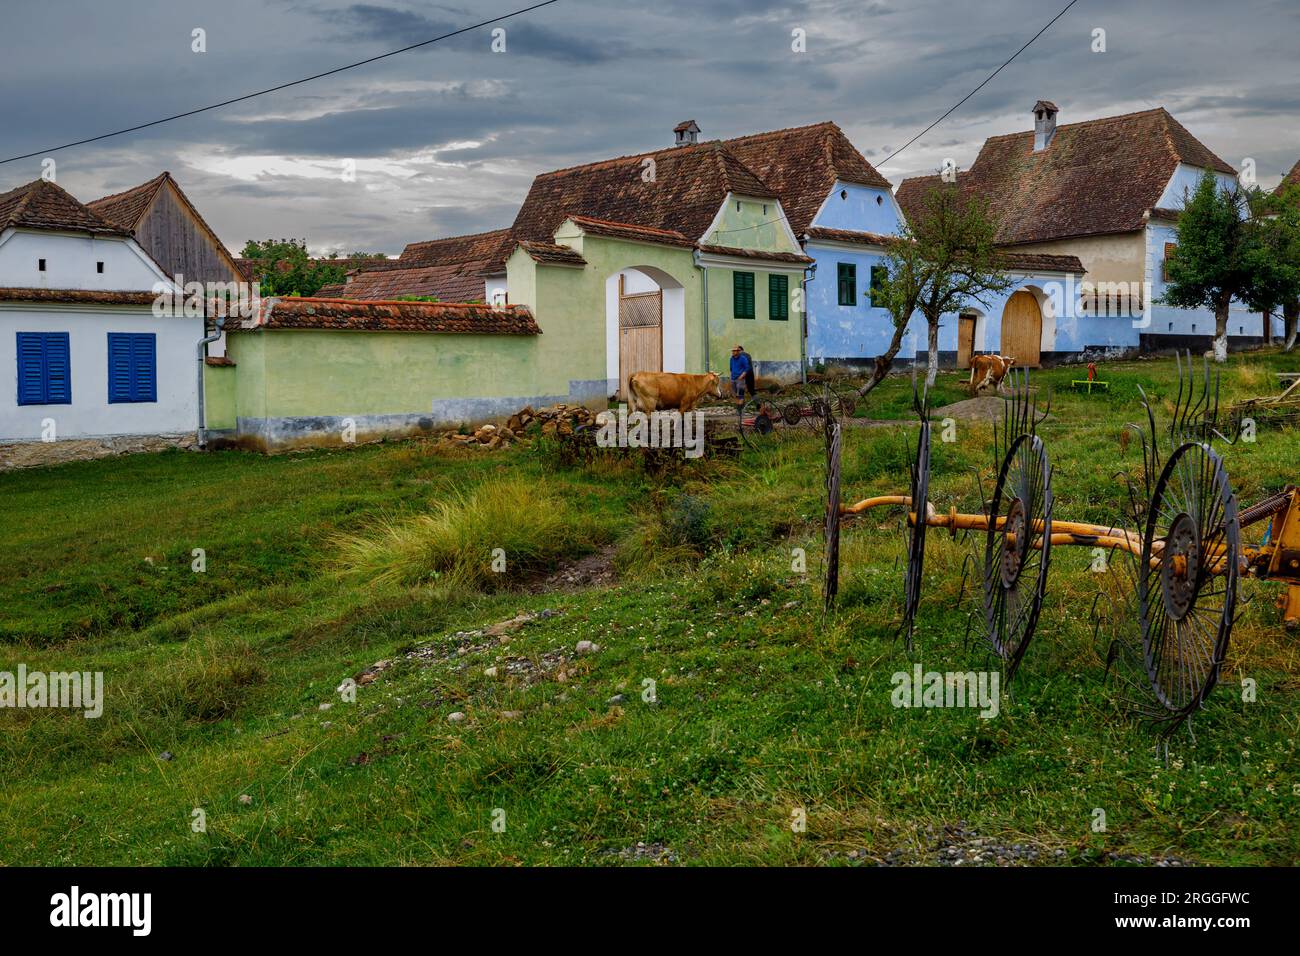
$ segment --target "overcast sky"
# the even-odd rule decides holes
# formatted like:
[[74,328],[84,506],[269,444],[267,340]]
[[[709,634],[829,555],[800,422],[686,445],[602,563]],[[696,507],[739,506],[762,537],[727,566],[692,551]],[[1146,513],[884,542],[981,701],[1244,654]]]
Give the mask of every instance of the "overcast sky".
[[[248,237],[305,237],[313,251],[362,249],[398,253],[407,242],[508,226],[534,175],[550,169],[668,146],[677,121],[694,117],[708,139],[833,119],[876,165],[967,93],[1054,15],[1067,0],[561,0],[506,23],[506,53],[493,53],[489,28],[278,93],[152,129],[56,153],[57,181],[84,202],[138,184],[169,168],[223,240],[236,252]],[[0,159],[136,124],[333,68],[523,7],[531,0],[443,3],[315,0],[47,0],[39,3],[4,0],[0,33]],[[947,156],[966,169],[986,136],[1031,128],[1030,106],[1041,97],[1058,103],[1061,123],[1163,106],[1230,164],[1254,158],[1261,185],[1272,186],[1300,157],[1300,72],[1295,65],[1300,6],[1295,0],[1083,0],[960,110],[880,171],[893,182],[938,169]],[[40,157],[0,165],[0,191],[39,177]],[[206,29],[207,53],[192,52],[193,29]],[[791,33],[806,30],[806,53],[793,53]],[[1096,28],[1106,30],[1106,52],[1092,52]],[[345,160],[355,161],[355,181],[344,181]]]

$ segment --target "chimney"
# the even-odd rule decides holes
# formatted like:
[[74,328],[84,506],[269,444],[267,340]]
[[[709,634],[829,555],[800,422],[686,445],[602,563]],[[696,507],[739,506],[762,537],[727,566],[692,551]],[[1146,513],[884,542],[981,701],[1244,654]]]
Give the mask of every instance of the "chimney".
[[688,120],[678,124],[674,129],[675,139],[675,146],[692,145],[696,144],[700,130],[698,124],[693,120]]
[[1040,152],[1046,149],[1053,139],[1056,129],[1056,117],[1059,111],[1058,107],[1050,101],[1039,100],[1033,108],[1035,123],[1034,152]]

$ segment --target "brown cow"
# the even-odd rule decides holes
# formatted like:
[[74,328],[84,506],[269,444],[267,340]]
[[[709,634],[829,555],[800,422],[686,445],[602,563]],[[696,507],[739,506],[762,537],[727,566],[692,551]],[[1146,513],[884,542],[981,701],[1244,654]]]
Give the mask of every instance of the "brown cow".
[[978,355],[971,358],[971,374],[969,384],[970,393],[975,396],[992,384],[999,394],[1003,393],[1003,380],[1014,364],[1015,358],[997,355]]
[[721,382],[717,373],[697,374],[653,372],[637,372],[630,376],[628,388],[631,410],[649,413],[659,410],[677,409],[684,413],[692,411],[706,392],[711,391],[721,399]]

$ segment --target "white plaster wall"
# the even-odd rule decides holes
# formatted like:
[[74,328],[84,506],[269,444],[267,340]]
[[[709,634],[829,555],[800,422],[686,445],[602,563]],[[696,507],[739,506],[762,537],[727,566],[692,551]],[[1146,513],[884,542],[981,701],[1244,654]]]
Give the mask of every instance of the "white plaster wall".
[[[132,239],[96,238],[61,233],[8,230],[0,236],[0,286],[24,288],[55,288],[93,290],[149,290],[164,276]],[[105,263],[104,274],[97,273],[96,264],[99,260]],[[46,271],[40,271],[38,265],[41,258],[46,259]]]
[[[103,309],[42,307],[26,304],[0,304],[0,441],[28,441],[41,439],[43,419],[54,419],[59,439],[69,438],[194,432],[197,426],[197,383],[196,344],[203,337],[202,318],[155,318],[148,308]],[[16,332],[69,332],[72,404],[63,405],[17,405]],[[153,332],[156,336],[156,360],[157,402],[108,404],[107,332]]]
[[488,304],[505,304],[508,300],[508,294],[506,277],[494,277],[485,279],[485,289],[484,302]]

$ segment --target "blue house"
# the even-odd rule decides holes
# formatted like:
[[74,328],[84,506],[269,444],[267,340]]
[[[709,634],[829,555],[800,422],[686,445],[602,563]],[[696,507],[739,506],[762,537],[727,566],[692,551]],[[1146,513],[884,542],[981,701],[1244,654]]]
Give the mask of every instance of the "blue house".
[[[883,275],[887,243],[903,231],[904,213],[889,182],[868,162],[834,123],[824,123],[727,140],[726,146],[776,190],[807,256],[815,261],[805,282],[807,313],[806,361],[814,367],[870,367],[887,348],[895,330],[889,312],[873,302],[872,289]],[[1138,344],[1127,321],[1111,321],[1080,329],[1064,305],[1082,277],[1083,266],[1076,255],[1009,252],[1007,272],[1016,282],[1010,290],[975,304],[963,314],[946,317],[940,328],[940,364],[965,367],[971,354],[1004,350],[1009,337],[1021,343],[1018,358],[1028,365],[1080,356],[1090,347],[1121,349]],[[925,361],[927,340],[925,320],[919,314],[911,321],[898,362]]]
[[[1033,106],[1034,129],[987,139],[970,170],[957,173],[956,189],[986,201],[999,222],[998,241],[1015,254],[1077,256],[1086,274],[1061,297],[1061,309],[1054,318],[1044,315],[1043,361],[1084,352],[1105,354],[1137,347],[1145,351],[1188,348],[1201,352],[1211,347],[1216,319],[1208,309],[1179,309],[1161,305],[1167,260],[1176,250],[1176,223],[1185,198],[1208,171],[1226,187],[1235,185],[1236,171],[1204,145],[1163,108],[1057,126],[1057,105],[1042,99]],[[1255,345],[1281,331],[1281,319],[1267,318],[1234,301],[1227,330],[1229,348]],[[915,216],[928,192],[944,185],[938,175],[905,180],[896,193],[906,214]],[[1055,325],[1056,339],[1049,344],[1047,326]]]

